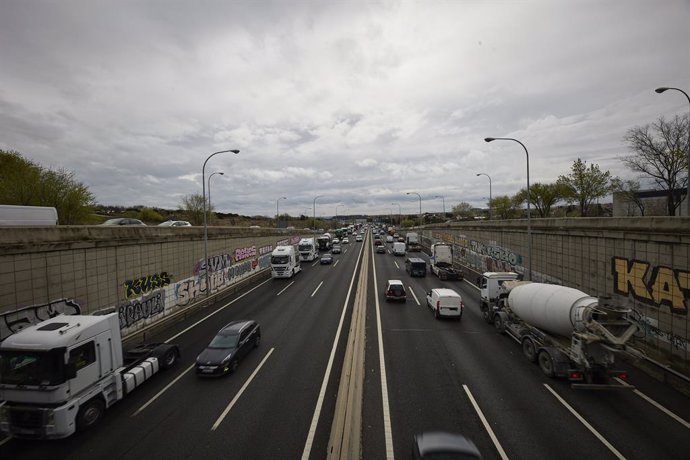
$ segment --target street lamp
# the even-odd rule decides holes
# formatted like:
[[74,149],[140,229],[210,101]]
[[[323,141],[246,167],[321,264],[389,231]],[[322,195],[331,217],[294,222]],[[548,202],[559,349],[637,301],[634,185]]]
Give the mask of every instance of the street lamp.
[[409,195],[414,194],[418,196],[419,198],[419,222],[420,228],[422,225],[422,213],[421,208],[422,210],[422,204],[421,206],[422,200],[421,195],[416,192],[408,192],[405,194]]
[[209,292],[208,279],[208,272],[207,235],[207,207],[206,194],[205,167],[208,161],[214,156],[218,154],[230,152],[238,154],[239,150],[234,149],[232,150],[224,150],[215,152],[208,156],[202,167],[202,184],[203,206],[204,240],[204,275],[206,296],[208,296]]
[[[689,114],[688,123],[688,172],[687,187],[686,196],[687,216],[690,216],[690,116]],[[678,88],[670,87],[662,87],[655,89],[655,92],[660,94],[668,90],[675,90],[683,93],[688,100],[689,105],[690,103],[690,96],[684,91]]]
[[445,209],[445,200],[444,196],[438,195],[437,195],[433,197],[436,198],[441,198],[443,203],[443,218],[445,221],[445,214],[446,216]]
[[218,174],[220,175],[224,175],[224,173],[222,172],[214,172],[209,176],[208,183],[208,212],[210,213],[212,208],[211,201],[211,179],[214,175]]
[[391,203],[391,205],[397,205],[399,209],[398,218],[398,226],[401,226],[401,205],[398,203]]
[[482,175],[486,176],[489,180],[490,190],[489,209],[489,220],[491,220],[491,216],[492,196],[492,185],[491,178],[488,174],[484,173],[477,173],[476,176],[480,176]]
[[320,196],[316,196],[313,201],[313,230],[314,234],[316,234],[315,215],[315,204],[317,199],[323,197],[323,195],[318,195]]
[[287,199],[287,197],[283,196],[276,200],[276,228],[278,228],[279,220],[279,201],[282,199]]
[[486,143],[496,140],[508,140],[513,141],[518,143],[522,146],[524,150],[526,155],[527,169],[527,215],[528,237],[528,280],[532,281],[531,280],[532,252],[531,223],[530,214],[530,207],[531,199],[530,192],[529,169],[529,156],[528,151],[524,144],[518,140],[513,138],[498,138],[488,137],[484,139]]

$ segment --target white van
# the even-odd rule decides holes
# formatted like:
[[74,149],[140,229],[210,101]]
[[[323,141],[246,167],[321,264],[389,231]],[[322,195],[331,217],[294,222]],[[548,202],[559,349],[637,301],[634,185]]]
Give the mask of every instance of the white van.
[[458,319],[461,319],[464,307],[461,296],[454,290],[446,288],[436,288],[428,292],[426,297],[427,305],[431,308],[434,313],[434,316],[438,319],[441,317],[454,317]]
[[394,242],[393,245],[393,249],[392,251],[393,255],[398,256],[404,256],[406,252],[406,246],[404,242]]
[[56,208],[52,207],[26,206],[4,205],[0,205],[0,226],[54,226],[58,224],[58,216]]

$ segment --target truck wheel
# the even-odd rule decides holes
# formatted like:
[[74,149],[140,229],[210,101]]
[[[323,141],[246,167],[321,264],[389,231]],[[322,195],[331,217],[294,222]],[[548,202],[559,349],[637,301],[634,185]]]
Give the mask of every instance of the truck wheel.
[[539,365],[543,373],[549,378],[553,378],[555,374],[554,369],[553,359],[548,351],[543,350],[539,353],[538,358]]
[[489,305],[483,304],[482,303],[481,310],[482,316],[485,321],[486,322],[490,324],[492,323],[492,320],[488,306]]
[[95,426],[102,416],[105,409],[103,401],[100,399],[96,398],[89,401],[81,407],[78,413],[76,421],[78,431],[85,431]]
[[166,351],[162,358],[162,368],[164,369],[168,369],[172,367],[173,367],[176,362],[177,358],[177,354],[173,348],[170,348],[170,349]]
[[505,332],[505,326],[504,321],[500,314],[496,314],[495,316],[494,314],[494,326],[497,332],[501,333],[499,334],[504,334]]
[[533,341],[529,338],[525,338],[522,342],[522,347],[523,353],[528,360],[533,363],[537,361],[537,355],[535,346]]

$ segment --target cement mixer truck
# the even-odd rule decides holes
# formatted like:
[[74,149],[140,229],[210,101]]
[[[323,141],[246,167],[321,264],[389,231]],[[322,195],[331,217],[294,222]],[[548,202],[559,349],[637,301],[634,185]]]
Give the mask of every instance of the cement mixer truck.
[[573,388],[587,389],[612,388],[633,388],[632,386],[615,384],[612,378],[627,379],[627,372],[614,367],[616,354],[626,351],[627,343],[641,327],[631,318],[629,309],[612,305],[603,299],[590,296],[576,289],[558,285],[518,281],[515,273],[494,273],[484,273],[480,280],[480,306],[484,320],[493,324],[498,332],[507,334],[521,345],[524,356],[531,362],[536,362],[547,377],[564,377],[571,381]]

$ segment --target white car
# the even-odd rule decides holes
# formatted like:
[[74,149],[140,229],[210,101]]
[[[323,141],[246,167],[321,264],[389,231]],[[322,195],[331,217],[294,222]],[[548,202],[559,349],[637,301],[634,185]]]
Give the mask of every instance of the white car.
[[159,225],[159,226],[168,227],[190,227],[192,226],[190,222],[186,221],[169,220],[160,224]]
[[427,306],[431,308],[434,313],[435,318],[438,319],[441,317],[454,317],[458,319],[461,319],[464,307],[462,297],[454,290],[446,288],[436,288],[427,292],[426,298]]
[[362,242],[363,240],[363,239],[362,235],[357,235],[356,238],[356,242]]
[[348,237],[344,237],[342,240],[342,244],[349,244],[349,239]]
[[340,244],[340,240],[338,238],[334,238],[336,239],[333,239],[332,244]]

